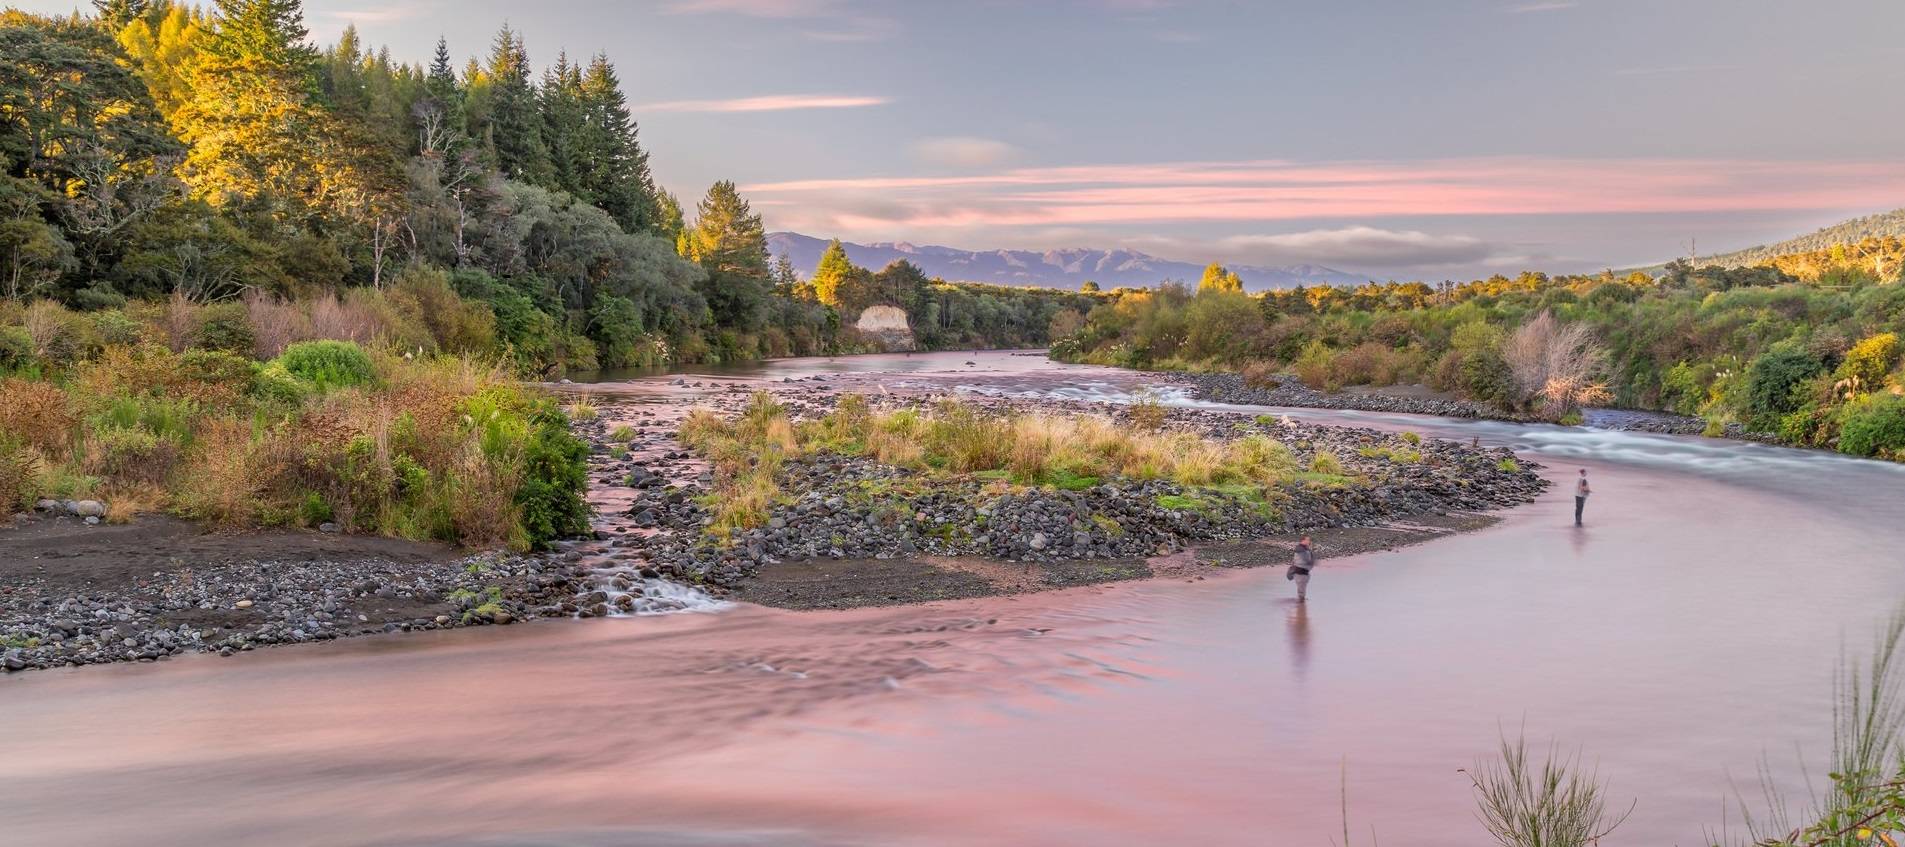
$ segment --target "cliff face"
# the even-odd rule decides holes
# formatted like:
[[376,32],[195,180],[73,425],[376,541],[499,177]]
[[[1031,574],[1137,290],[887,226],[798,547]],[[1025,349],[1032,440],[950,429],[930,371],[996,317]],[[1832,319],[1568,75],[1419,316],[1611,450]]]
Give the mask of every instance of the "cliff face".
[[856,330],[866,334],[878,336],[888,349],[913,349],[915,341],[906,313],[896,306],[877,305],[866,308],[859,316],[854,326]]

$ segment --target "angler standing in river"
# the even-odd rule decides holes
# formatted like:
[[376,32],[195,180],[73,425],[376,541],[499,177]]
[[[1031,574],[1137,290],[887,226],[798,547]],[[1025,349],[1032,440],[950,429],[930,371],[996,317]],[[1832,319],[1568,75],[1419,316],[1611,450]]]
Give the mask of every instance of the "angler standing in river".
[[1574,515],[1576,527],[1583,526],[1582,520],[1585,504],[1591,492],[1590,486],[1587,477],[1587,469],[1580,469],[1575,489],[1575,508]]
[[1315,566],[1316,560],[1310,537],[1306,535],[1301,538],[1295,550],[1292,563],[1285,576],[1296,583],[1298,603],[1304,604],[1311,571]]

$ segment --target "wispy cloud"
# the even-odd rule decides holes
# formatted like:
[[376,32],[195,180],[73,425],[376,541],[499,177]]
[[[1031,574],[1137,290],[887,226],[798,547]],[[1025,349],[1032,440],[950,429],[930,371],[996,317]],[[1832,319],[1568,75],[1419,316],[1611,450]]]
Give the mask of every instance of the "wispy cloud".
[[[1188,222],[1249,222],[1291,220],[1354,220],[1461,215],[1547,215],[1824,210],[1888,207],[1905,194],[1905,161],[1847,162],[1696,159],[1582,159],[1539,157],[1492,157],[1415,161],[1292,162],[1284,161],[1182,162],[1011,169],[965,175],[837,178],[761,183],[743,189],[765,199],[799,201],[803,225],[856,234],[952,233],[998,228],[1089,226],[1130,228]],[[1333,238],[1369,241],[1372,233],[1335,231]]]
[[1646,67],[1617,68],[1613,73],[1619,76],[1643,76],[1733,70],[1738,69],[1736,65],[1713,64],[1709,65],[1677,65]]
[[816,17],[836,13],[842,5],[835,0],[676,0],[664,6],[664,12],[676,14],[736,14],[754,17],[785,19]]
[[1563,10],[1576,7],[1579,3],[1572,0],[1549,0],[1545,2],[1537,2],[1525,3],[1504,7],[1503,11],[1512,14],[1522,14]]
[[872,107],[891,102],[891,98],[879,96],[816,94],[812,95],[770,95],[725,99],[681,100],[650,103],[635,107],[636,111],[673,112],[733,113]]
[[1459,234],[1432,234],[1416,230],[1392,230],[1362,225],[1277,234],[1249,234],[1224,238],[1218,243],[1228,254],[1245,256],[1258,263],[1277,264],[1298,261],[1369,268],[1416,267],[1469,264],[1486,261],[1500,251],[1496,246],[1476,237]]
[[845,0],[674,0],[662,8],[668,14],[726,14],[785,21],[802,21],[810,24],[794,31],[808,40],[837,43],[880,42],[896,35],[901,29],[899,22],[890,16],[867,13]]
[[392,23],[418,18],[436,12],[440,3],[416,0],[412,2],[395,3],[390,5],[349,9],[330,10],[323,13],[325,17],[341,21],[363,24]]
[[994,139],[960,136],[922,139],[912,146],[913,154],[923,161],[933,164],[961,167],[983,167],[1000,165],[1014,159],[1020,151],[1011,144]]

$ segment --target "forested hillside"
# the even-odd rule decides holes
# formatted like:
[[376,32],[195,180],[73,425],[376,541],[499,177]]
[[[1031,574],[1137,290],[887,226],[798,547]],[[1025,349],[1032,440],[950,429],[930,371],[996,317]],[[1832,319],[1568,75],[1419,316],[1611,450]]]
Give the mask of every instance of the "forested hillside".
[[1772,244],[1698,258],[1701,266],[1744,267],[1779,261],[1790,262],[1792,257],[1839,252],[1878,252],[1874,245],[1888,244],[1890,254],[1897,255],[1900,239],[1905,237],[1905,209],[1897,209],[1888,212],[1850,219],[1807,234]]
[[[427,65],[405,64],[347,30],[329,46],[313,47],[298,0],[219,0],[207,9],[165,0],[99,0],[96,15],[54,19],[8,10],[0,20],[0,243],[1,293],[13,304],[44,298],[84,312],[162,301],[245,306],[229,323],[249,334],[396,340],[419,346],[504,354],[533,372],[850,351],[870,343],[844,328],[854,318],[797,291],[798,273],[770,262],[763,222],[730,182],[717,182],[688,207],[655,184],[617,71],[605,57],[556,54],[539,73],[522,36],[506,26],[471,60],[439,40]],[[919,291],[892,289],[894,304],[933,301],[959,344],[1042,343],[1055,310],[1047,297],[957,287],[926,298],[933,281],[901,272]],[[260,325],[275,304],[321,302],[332,321],[302,317],[289,327]],[[428,313],[462,322],[451,338],[425,331],[403,316]],[[93,332],[70,342],[81,347],[102,343]]]

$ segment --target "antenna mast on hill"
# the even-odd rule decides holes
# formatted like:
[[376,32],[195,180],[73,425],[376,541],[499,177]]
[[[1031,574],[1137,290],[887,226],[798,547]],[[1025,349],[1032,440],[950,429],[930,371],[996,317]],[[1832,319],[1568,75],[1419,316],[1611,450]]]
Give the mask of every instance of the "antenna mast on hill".
[[1684,245],[1688,251],[1688,262],[1689,266],[1697,266],[1697,237],[1691,239]]

